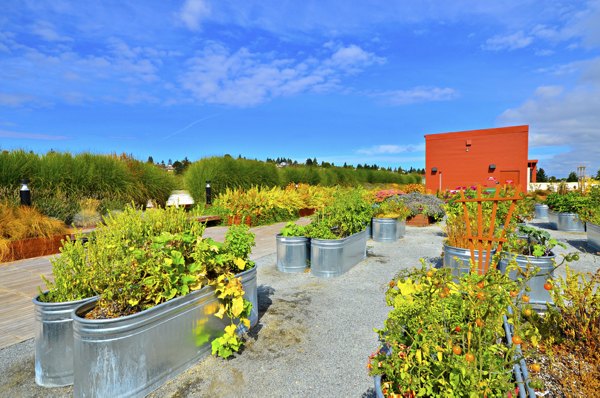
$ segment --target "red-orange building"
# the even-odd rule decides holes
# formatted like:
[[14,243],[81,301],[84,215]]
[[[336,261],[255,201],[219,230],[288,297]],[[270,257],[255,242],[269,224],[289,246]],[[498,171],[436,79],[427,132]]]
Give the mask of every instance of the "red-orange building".
[[528,160],[528,125],[488,129],[425,135],[426,147],[426,188],[432,192],[450,190],[479,185],[486,187],[493,187],[506,184],[520,185],[522,190],[526,192],[529,182],[536,182],[537,160]]

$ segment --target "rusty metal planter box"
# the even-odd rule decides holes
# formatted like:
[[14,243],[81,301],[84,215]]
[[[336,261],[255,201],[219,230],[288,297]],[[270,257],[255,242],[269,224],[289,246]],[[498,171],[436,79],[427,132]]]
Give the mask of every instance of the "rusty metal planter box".
[[590,247],[600,253],[600,226],[589,222],[586,223],[587,235],[587,242]]
[[400,239],[404,237],[406,228],[406,223],[404,220],[400,221],[399,219],[393,218],[372,218],[372,232],[373,240],[377,242],[395,242]]
[[585,232],[585,225],[579,218],[577,214],[573,213],[557,213],[557,228],[559,231],[574,232]]
[[311,239],[311,272],[314,276],[325,278],[339,276],[346,272],[361,261],[366,258],[366,252],[367,230],[363,231],[342,239],[335,240],[323,239]]
[[83,304],[95,298],[95,297],[74,301],[58,303],[44,302],[39,301],[39,295],[33,299],[35,314],[35,382],[39,385],[45,387],[59,387],[73,384],[73,322],[71,316],[73,310]]
[[277,234],[276,237],[277,264],[277,269],[282,272],[291,273],[295,273],[304,272],[308,266],[308,264],[310,257],[310,239],[306,237],[287,237]]
[[[218,310],[218,300],[212,287],[206,287],[182,297],[177,298],[136,314],[115,319],[91,320],[82,317],[95,306],[95,300],[82,305],[73,311],[74,351],[74,397],[143,397],[211,352],[211,341],[220,335],[228,322],[215,317],[214,313]],[[254,268],[237,275],[242,279],[247,298],[252,302],[256,315],[254,324],[257,320],[256,277],[256,266]]]

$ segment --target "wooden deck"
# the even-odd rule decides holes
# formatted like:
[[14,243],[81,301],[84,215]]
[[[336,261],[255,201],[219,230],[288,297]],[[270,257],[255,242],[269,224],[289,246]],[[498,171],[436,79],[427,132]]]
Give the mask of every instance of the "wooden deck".
[[[34,308],[32,300],[39,293],[39,288],[44,286],[41,275],[51,278],[51,271],[50,256],[30,259],[7,263],[0,263],[0,349],[24,341],[33,337],[35,333],[34,324]],[[275,236],[286,223],[279,223],[271,225],[251,228],[256,236],[256,244],[250,257],[255,260],[262,257],[276,252],[276,245]],[[227,227],[212,227],[206,229],[204,236],[213,238],[218,241],[223,241]],[[305,224],[309,221],[304,219],[300,222]]]

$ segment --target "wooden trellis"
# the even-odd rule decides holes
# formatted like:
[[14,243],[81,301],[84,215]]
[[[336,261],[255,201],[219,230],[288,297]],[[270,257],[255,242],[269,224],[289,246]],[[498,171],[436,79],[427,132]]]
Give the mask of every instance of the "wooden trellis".
[[[503,243],[507,241],[505,234],[513,214],[517,201],[521,200],[520,193],[520,187],[516,185],[514,195],[510,197],[500,197],[500,189],[496,187],[494,196],[490,197],[482,197],[482,186],[477,186],[475,198],[465,198],[464,190],[460,191],[461,199],[456,201],[463,204],[463,209],[466,226],[466,230],[472,262],[475,263],[475,252],[476,246],[479,253],[477,265],[477,271],[481,274],[488,271],[491,258],[491,252],[493,244],[497,242],[497,251],[501,252]],[[495,225],[498,202],[510,201],[511,203],[508,212],[504,221],[504,226],[499,236],[495,238]],[[489,231],[485,234],[483,228],[483,202],[492,202],[492,210]],[[477,213],[476,236],[472,233],[467,203],[472,202],[477,203]],[[486,246],[486,250],[485,257],[483,250]]]

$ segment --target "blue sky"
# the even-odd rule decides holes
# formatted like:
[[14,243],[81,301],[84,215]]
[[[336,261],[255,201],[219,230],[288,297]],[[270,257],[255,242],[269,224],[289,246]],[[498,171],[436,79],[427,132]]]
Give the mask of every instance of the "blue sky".
[[228,153],[257,159],[288,157],[302,161],[309,157],[341,164],[373,163],[395,167],[424,167],[424,134],[523,124],[530,124],[530,158],[536,158],[549,175],[565,176],[582,163],[594,175],[600,164],[600,1],[483,1],[479,0],[379,1],[252,1],[227,2],[211,0],[163,1],[30,1],[7,1],[0,16],[0,150],[20,148],[42,152],[52,149],[72,152],[131,153],[141,160],[195,159]]

